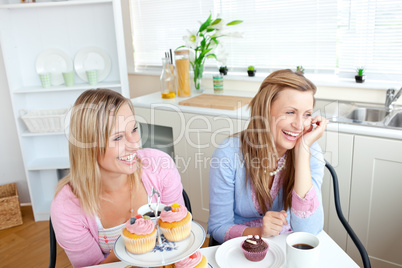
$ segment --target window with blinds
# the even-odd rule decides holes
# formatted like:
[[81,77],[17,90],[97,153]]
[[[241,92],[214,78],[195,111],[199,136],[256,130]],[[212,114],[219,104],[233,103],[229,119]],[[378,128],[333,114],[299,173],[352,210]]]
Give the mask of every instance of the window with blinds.
[[[196,0],[189,1],[155,0],[130,0],[131,8],[135,64],[136,70],[150,70],[161,65],[161,59],[169,48],[174,49],[185,44],[183,36],[187,35],[187,30],[196,30],[211,13],[214,19],[218,16],[228,22],[234,20],[243,20],[244,22],[230,29],[244,34],[242,39],[227,37],[220,39],[228,56],[225,64],[233,71],[245,71],[248,65],[253,65],[260,71],[270,72],[277,69],[288,68],[294,69],[302,64],[307,73],[338,73],[342,76],[353,77],[356,67],[364,66],[370,77],[377,75],[379,79],[383,78],[397,80],[402,80],[402,73],[398,68],[402,62],[402,0],[361,0],[357,1],[347,0]],[[207,59],[205,66],[216,69],[220,64],[213,59]]]
[[348,76],[351,72],[355,73],[356,68],[364,65],[366,73],[371,79],[386,80],[402,80],[402,1],[398,0],[362,0],[356,1],[344,0],[340,2],[338,26],[339,32],[339,40],[337,46],[338,52],[339,76]]

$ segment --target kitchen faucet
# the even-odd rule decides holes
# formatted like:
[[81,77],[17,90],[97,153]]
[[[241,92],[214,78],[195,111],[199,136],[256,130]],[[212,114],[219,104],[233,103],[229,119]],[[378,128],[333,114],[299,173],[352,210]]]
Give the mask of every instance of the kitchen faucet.
[[386,97],[385,106],[388,111],[392,111],[394,107],[393,106],[393,105],[398,99],[401,95],[402,93],[402,89],[401,87],[395,96],[395,90],[393,89],[388,89],[386,93]]

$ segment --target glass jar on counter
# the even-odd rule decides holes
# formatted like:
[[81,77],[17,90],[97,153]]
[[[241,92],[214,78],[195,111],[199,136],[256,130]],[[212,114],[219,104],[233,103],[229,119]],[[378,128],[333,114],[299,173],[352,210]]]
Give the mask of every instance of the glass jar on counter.
[[174,52],[175,56],[175,61],[177,77],[177,90],[178,96],[183,97],[187,97],[191,95],[190,78],[190,69],[189,50],[185,49],[181,50],[177,50]]
[[162,72],[160,77],[160,81],[161,97],[164,99],[170,99],[175,97],[176,93],[175,81],[174,68],[173,64],[171,64],[169,59],[167,58],[162,58]]

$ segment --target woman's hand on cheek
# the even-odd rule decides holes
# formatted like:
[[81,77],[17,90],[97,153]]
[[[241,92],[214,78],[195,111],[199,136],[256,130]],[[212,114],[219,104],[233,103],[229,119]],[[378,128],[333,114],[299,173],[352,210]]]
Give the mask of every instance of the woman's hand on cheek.
[[[302,136],[298,141],[298,145],[301,146],[301,145],[309,147],[316,141],[323,136],[324,133],[327,125],[329,121],[325,118],[321,116],[317,116],[312,119],[311,118],[311,123],[309,127],[305,128],[303,132]],[[317,125],[314,129],[313,124]]]

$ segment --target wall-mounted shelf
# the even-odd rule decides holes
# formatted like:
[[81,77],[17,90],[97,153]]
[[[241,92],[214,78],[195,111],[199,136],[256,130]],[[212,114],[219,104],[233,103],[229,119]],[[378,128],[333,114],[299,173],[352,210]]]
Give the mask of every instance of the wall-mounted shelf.
[[21,88],[14,91],[12,92],[15,94],[37,93],[47,92],[51,93],[55,93],[63,91],[82,91],[86,90],[90,88],[112,88],[121,87],[121,83],[118,81],[114,81],[116,82],[111,82],[99,83],[95,85],[90,85],[86,83],[78,84],[77,83],[73,86],[69,87],[64,86],[53,86],[49,88],[44,88],[40,86],[34,86]]
[[60,135],[64,135],[64,136],[68,134],[65,132],[46,132],[34,133],[26,131],[21,133],[21,137],[30,137],[47,136]]
[[54,7],[72,6],[83,5],[89,5],[93,4],[95,5],[101,3],[110,3],[113,1],[111,0],[74,0],[66,1],[68,0],[62,1],[42,1],[38,0],[37,2],[33,3],[21,3],[18,1],[4,1],[0,2],[0,9],[31,9],[35,8]]
[[[50,205],[53,198],[58,181],[58,170],[69,168],[68,141],[68,134],[64,132],[30,133],[21,118],[22,110],[28,111],[62,109],[71,107],[79,95],[87,89],[100,88],[110,88],[129,98],[128,79],[125,52],[120,0],[81,0],[59,1],[39,1],[35,3],[20,3],[16,0],[0,0],[0,41],[9,90],[23,158],[23,165],[26,174],[35,220],[45,220],[49,218]],[[61,85],[48,88],[42,88],[36,69],[36,61],[39,54],[48,49],[57,49],[62,51],[73,60],[76,54],[85,47],[98,47],[107,53],[111,61],[111,70],[107,77],[96,85],[90,85],[75,74],[75,85],[71,87]]]
[[62,169],[69,168],[69,160],[68,156],[66,157],[58,157],[40,158],[36,158],[27,164],[27,169],[32,171],[35,170],[45,170]]

